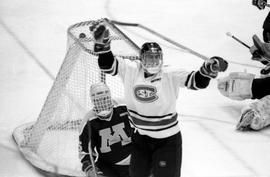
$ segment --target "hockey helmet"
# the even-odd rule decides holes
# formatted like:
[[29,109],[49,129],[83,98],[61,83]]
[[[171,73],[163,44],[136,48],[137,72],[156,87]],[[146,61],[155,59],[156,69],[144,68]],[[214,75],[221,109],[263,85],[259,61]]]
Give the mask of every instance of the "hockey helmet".
[[159,72],[160,71],[163,64],[163,55],[161,47],[157,43],[153,42],[147,42],[143,44],[141,48],[140,55],[142,66],[147,73],[151,74],[155,74]]
[[109,88],[106,84],[102,83],[97,83],[90,86],[90,97],[93,104],[94,105],[93,110],[100,119],[103,120],[110,119],[113,109],[113,104],[111,96],[111,93]]

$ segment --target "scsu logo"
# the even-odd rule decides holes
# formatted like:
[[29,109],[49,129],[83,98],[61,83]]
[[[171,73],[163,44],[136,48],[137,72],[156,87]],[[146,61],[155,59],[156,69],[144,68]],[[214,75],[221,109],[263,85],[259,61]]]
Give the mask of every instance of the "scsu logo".
[[138,85],[134,87],[134,94],[136,99],[141,102],[152,102],[158,99],[158,96],[156,95],[157,91],[155,87],[151,86],[143,85]]

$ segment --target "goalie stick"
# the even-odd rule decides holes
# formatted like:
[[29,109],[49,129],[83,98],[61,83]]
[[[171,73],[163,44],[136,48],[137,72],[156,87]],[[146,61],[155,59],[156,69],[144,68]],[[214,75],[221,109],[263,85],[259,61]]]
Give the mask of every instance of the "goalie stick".
[[[226,35],[232,38],[241,44],[249,49],[251,48],[251,47],[236,37],[229,32],[227,32]],[[270,69],[269,70],[270,66],[268,63],[264,68],[258,67],[256,67],[262,69],[261,70],[261,74],[265,74],[264,75],[268,74]],[[268,6],[269,8],[270,6],[270,5]],[[254,67],[253,64],[252,67]]]
[[[250,49],[251,47],[242,41],[231,33],[229,32],[227,32],[226,35],[230,37],[247,48]],[[262,69],[262,67],[260,67],[248,64],[239,63],[235,62],[230,62],[233,63],[234,63],[250,67]]]
[[239,39],[229,32],[227,32],[226,35],[234,39],[235,40],[249,49],[250,49],[250,46],[245,43]]

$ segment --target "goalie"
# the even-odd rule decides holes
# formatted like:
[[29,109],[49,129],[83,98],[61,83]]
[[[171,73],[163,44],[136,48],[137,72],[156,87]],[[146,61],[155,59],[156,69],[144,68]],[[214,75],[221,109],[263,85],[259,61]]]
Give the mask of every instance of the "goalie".
[[[126,107],[127,106],[119,104],[114,100],[112,100],[110,91],[107,85],[100,83],[91,85],[90,94],[91,100],[94,106],[93,108],[85,117],[80,130],[79,139],[79,153],[82,166],[82,170],[86,173],[87,177],[95,177],[96,175],[100,177],[106,176],[113,177],[129,177],[129,165],[131,149],[131,135],[133,131],[133,128],[131,128]],[[93,160],[93,156],[96,157],[95,165],[92,164]],[[93,153],[96,149],[97,154]]]
[[252,55],[252,59],[260,62],[265,65],[265,68],[261,70],[261,77],[255,79],[255,75],[253,74],[242,72],[235,72],[231,73],[226,77],[222,79],[218,80],[218,89],[220,90],[221,94],[231,99],[235,100],[256,99],[256,101],[247,106],[242,109],[242,113],[239,121],[236,127],[237,130],[241,130],[243,131],[252,129],[253,130],[258,130],[262,129],[270,124],[270,62],[270,43],[262,43],[260,39],[254,34],[253,39],[254,45],[249,49]]
[[101,70],[108,74],[120,76],[124,84],[125,98],[132,122],[135,127],[135,132],[132,137],[133,148],[131,153],[130,174],[131,177],[148,177],[151,173],[156,177],[180,177],[182,158],[182,138],[178,122],[178,115],[176,111],[176,101],[178,97],[179,88],[184,87],[194,90],[205,89],[209,84],[210,80],[216,78],[219,72],[223,72],[227,69],[228,65],[227,61],[220,57],[215,56],[204,62],[198,70],[189,72],[182,69],[174,69],[167,66],[163,66],[163,53],[161,48],[156,42],[147,42],[143,44],[140,50],[140,60],[126,60],[119,57],[114,57],[110,47],[110,41],[109,30],[101,23],[91,26],[90,28],[95,40],[94,50],[99,54],[98,59],[98,63]]

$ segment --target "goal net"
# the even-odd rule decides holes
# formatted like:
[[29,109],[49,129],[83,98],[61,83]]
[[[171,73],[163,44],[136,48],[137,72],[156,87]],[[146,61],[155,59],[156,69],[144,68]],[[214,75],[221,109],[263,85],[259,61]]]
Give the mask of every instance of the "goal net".
[[[72,25],[68,28],[67,33],[68,38],[66,55],[51,89],[50,90],[40,113],[36,121],[24,124],[16,128],[13,133],[13,137],[24,157],[36,167],[42,170],[53,173],[71,176],[86,176],[81,170],[81,166],[78,153],[78,138],[79,134],[78,130],[81,122],[87,112],[93,107],[89,95],[89,89],[91,84],[99,82],[106,82],[111,89],[112,97],[123,97],[123,86],[121,80],[117,76],[113,77],[105,74],[100,71],[97,62],[97,55],[93,50],[93,39],[91,34],[89,28],[95,21],[87,21]],[[135,43],[134,43],[123,33],[108,19],[100,19],[107,27],[110,31],[111,44],[111,48],[115,56],[131,60],[138,59],[139,49]]]

